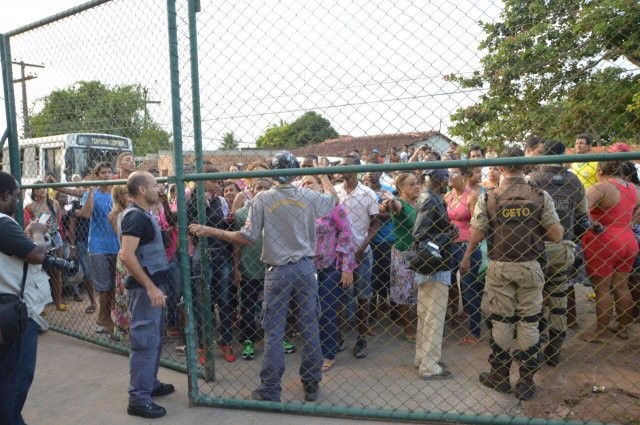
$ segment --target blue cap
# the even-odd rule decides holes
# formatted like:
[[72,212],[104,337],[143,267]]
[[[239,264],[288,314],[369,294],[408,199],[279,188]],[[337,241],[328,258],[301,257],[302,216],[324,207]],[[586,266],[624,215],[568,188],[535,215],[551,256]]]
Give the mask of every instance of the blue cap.
[[447,181],[449,177],[449,172],[445,169],[428,169],[423,171],[423,174],[429,176],[430,179],[442,182]]

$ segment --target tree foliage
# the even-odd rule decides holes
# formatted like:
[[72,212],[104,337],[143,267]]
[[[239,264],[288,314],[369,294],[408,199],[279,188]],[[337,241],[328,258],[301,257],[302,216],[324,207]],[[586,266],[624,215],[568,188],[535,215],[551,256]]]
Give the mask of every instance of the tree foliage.
[[223,137],[223,141],[222,145],[220,149],[223,150],[233,150],[237,149],[239,145],[239,141],[235,139],[235,136],[233,132],[227,132]]
[[311,111],[307,112],[290,124],[283,121],[278,125],[274,125],[266,130],[257,140],[256,146],[260,148],[292,148],[306,146],[319,143],[327,139],[338,137],[338,133],[333,128],[328,120],[315,112]]
[[145,101],[141,85],[124,85],[111,88],[98,81],[80,81],[68,88],[53,91],[43,99],[44,107],[40,112],[32,115],[30,120],[32,136],[36,137],[75,132],[94,132],[121,135],[132,139],[136,156],[171,148],[170,135],[156,123],[144,117]]
[[522,140],[532,134],[572,141],[577,133],[586,131],[605,141],[617,139],[637,139],[640,131],[640,4],[635,0],[505,0],[505,7],[497,23],[482,23],[486,36],[479,46],[488,52],[482,60],[482,71],[467,77],[453,75],[448,78],[459,83],[462,87],[487,90],[475,105],[459,109],[450,117],[454,123],[449,132],[470,141],[499,145],[504,142]]

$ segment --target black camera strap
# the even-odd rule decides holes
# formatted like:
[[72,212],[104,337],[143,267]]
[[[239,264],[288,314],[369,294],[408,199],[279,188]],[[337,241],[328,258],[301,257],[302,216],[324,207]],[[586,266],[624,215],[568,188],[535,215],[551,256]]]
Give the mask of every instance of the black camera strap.
[[23,266],[23,275],[21,284],[20,297],[19,295],[20,300],[24,301],[24,293],[26,284],[26,280],[28,267],[28,263],[24,261]]

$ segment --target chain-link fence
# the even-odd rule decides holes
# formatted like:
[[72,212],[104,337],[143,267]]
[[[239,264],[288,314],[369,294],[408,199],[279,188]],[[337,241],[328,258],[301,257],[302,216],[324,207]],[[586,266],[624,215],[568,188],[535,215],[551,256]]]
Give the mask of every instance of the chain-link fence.
[[[627,25],[640,15],[631,4],[578,4],[565,8],[531,1],[526,9],[518,3],[304,2],[167,2],[167,10],[148,0],[98,1],[3,36],[3,82],[13,80],[11,66],[43,65],[36,79],[21,81],[26,109],[16,112],[13,90],[5,86],[9,143],[3,149],[3,169],[18,173],[26,190],[24,221],[45,220],[50,226],[53,255],[77,263],[67,271],[62,263],[50,270],[53,302],[43,313],[54,329],[127,353],[132,325],[126,298],[127,271],[119,256],[118,217],[127,203],[124,180],[134,169],[150,171],[160,179],[161,202],[153,212],[165,234],[167,271],[162,363],[188,372],[193,403],[329,414],[468,422],[566,421],[631,423],[640,416],[638,373],[636,239],[629,229],[637,203],[633,163],[617,167],[597,160],[638,160],[639,154],[591,155],[609,144],[613,152],[635,151],[638,123],[637,39]],[[519,145],[529,154],[560,154],[558,145],[531,137],[561,140],[583,156],[525,160],[496,158],[509,154],[505,145]],[[292,151],[303,170],[267,171],[271,168],[289,168],[289,158],[270,161],[282,148]],[[597,44],[607,61],[589,67]],[[594,48],[579,48],[566,38],[573,35]],[[616,15],[615,31],[601,28]],[[515,180],[525,173],[536,187]],[[511,189],[498,187],[500,180],[515,183]],[[562,163],[572,163],[573,174],[562,170]],[[139,236],[127,222],[125,235]],[[28,186],[41,180],[49,190]]]

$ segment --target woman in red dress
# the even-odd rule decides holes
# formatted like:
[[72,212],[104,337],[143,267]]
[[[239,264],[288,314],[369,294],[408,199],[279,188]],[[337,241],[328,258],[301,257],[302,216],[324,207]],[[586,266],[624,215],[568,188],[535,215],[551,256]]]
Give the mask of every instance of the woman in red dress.
[[[596,296],[596,327],[594,333],[582,335],[585,341],[600,343],[605,341],[609,330],[622,339],[629,339],[627,327],[632,321],[631,311],[633,303],[627,282],[638,250],[638,244],[631,227],[632,222],[638,218],[633,212],[640,206],[640,189],[620,177],[618,161],[598,162],[597,173],[598,182],[587,189],[587,195],[593,227],[587,232],[583,238],[586,269],[592,283]],[[608,328],[613,317],[614,307],[617,315],[617,326]]]

